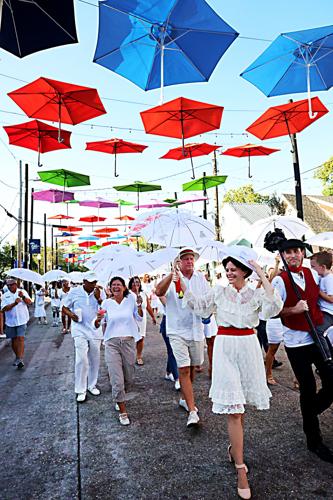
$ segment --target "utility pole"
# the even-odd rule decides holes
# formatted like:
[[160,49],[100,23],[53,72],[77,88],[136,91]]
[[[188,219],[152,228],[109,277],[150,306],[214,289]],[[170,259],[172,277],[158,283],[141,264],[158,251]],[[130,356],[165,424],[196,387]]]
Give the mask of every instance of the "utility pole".
[[[204,186],[203,195],[205,199],[204,200],[203,217],[206,221],[207,219],[207,201],[206,199],[207,195],[207,191],[205,185],[205,180],[204,181]],[[203,177],[205,178],[206,176],[206,172],[203,172]]]
[[22,265],[22,210],[22,205],[23,191],[22,170],[22,162],[20,159],[19,164],[19,200],[18,221],[18,229],[17,250],[17,266],[20,268]]
[[51,268],[54,269],[54,229],[52,224],[51,229]]
[[55,267],[57,270],[59,265],[58,252],[58,240],[56,237],[55,246]]
[[46,215],[44,212],[44,275],[47,271],[47,239],[46,222]]
[[[218,186],[215,186],[214,202],[214,206],[215,230],[217,242],[221,240],[221,228],[220,224],[219,207],[219,197]],[[213,154],[213,175],[216,176],[218,175],[218,166],[217,162],[216,151],[214,151]]]
[[28,240],[28,216],[29,194],[29,189],[28,168],[28,164],[25,164],[25,183],[24,204],[24,268],[28,268],[29,266],[29,261]]

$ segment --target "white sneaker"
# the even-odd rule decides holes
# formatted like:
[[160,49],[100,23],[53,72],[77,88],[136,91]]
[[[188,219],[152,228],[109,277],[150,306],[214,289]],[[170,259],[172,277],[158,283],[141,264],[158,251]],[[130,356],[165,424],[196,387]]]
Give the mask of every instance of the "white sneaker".
[[187,427],[189,427],[194,426],[198,424],[200,420],[198,415],[197,411],[193,410],[195,411],[191,411],[189,414],[187,422]]
[[96,387],[88,388],[88,390],[92,395],[97,396],[101,394],[101,391],[95,386]]
[[170,374],[166,374],[164,378],[166,380],[174,382],[175,381],[173,376],[172,373],[168,373]]
[[57,327],[58,326],[56,321],[53,321],[52,326],[53,327]]
[[177,391],[180,390],[181,386],[180,388],[180,383],[178,379],[177,381],[176,379],[175,384],[174,386]]
[[116,411],[120,411],[120,407],[119,407],[118,403],[115,403],[115,409]]
[[84,402],[86,399],[86,392],[82,393],[78,393],[77,396],[76,401],[82,403],[80,402]]
[[120,424],[125,426],[130,425],[130,421],[128,417],[127,413],[122,413],[120,414],[119,415],[119,420]]
[[189,411],[188,406],[185,399],[180,399],[179,402],[179,406],[184,409],[188,412]]

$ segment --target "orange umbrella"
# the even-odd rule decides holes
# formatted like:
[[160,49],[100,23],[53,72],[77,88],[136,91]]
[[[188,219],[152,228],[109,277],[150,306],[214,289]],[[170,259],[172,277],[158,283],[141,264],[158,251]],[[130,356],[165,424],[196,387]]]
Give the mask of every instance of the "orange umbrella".
[[96,229],[95,229],[94,233],[109,233],[118,231],[118,229],[117,228],[113,228],[103,227],[104,228]]
[[228,149],[220,154],[227,155],[237,157],[248,157],[248,177],[251,178],[252,176],[250,170],[250,162],[251,156],[266,156],[276,152],[281,151],[278,149],[274,149],[265,147],[260,145],[250,144],[245,144],[245,145],[233,147]]

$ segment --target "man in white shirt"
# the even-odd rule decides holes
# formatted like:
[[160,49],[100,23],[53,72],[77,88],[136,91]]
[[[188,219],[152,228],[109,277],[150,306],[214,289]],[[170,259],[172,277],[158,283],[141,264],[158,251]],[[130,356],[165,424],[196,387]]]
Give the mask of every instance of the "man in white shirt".
[[72,288],[64,299],[62,311],[73,320],[71,331],[75,347],[75,392],[77,395],[77,402],[85,402],[87,390],[94,396],[98,396],[101,392],[96,386],[100,363],[100,347],[103,336],[102,329],[97,329],[92,325],[95,319],[100,305],[105,298],[105,294],[97,285],[98,278],[94,272],[90,271],[85,274],[82,286]]
[[11,339],[12,345],[12,349],[16,357],[13,365],[20,369],[24,368],[24,363],[23,359],[24,353],[24,348],[25,334],[29,317],[28,305],[30,305],[32,301],[28,294],[25,290],[19,288],[16,280],[12,278],[6,280],[6,282],[8,289],[4,294],[2,300],[2,312],[5,313],[5,329],[6,337]]
[[[204,357],[204,326],[202,322],[202,318],[194,314],[193,311],[182,303],[183,293],[180,286],[180,281],[177,268],[167,276],[156,286],[156,295],[159,297],[165,296],[166,300],[166,330],[177,364],[182,394],[182,397],[178,404],[189,412],[187,426],[197,425],[199,421],[198,411],[195,405],[192,382],[193,383],[195,370],[195,366],[199,366],[203,363]],[[194,265],[195,261],[198,257],[198,253],[190,248],[185,248],[180,251],[176,265],[181,273],[184,280],[188,288],[195,294],[203,294],[209,290],[209,286],[203,274],[194,270]]]
[[[303,429],[306,436],[308,449],[313,452],[322,460],[333,463],[333,452],[323,443],[319,425],[318,415],[327,409],[333,403],[333,371],[329,365],[325,363],[318,348],[309,332],[311,331],[305,316],[303,312],[308,311],[315,327],[323,323],[322,313],[319,308],[318,301],[319,296],[318,277],[316,272],[302,266],[305,246],[304,242],[296,239],[291,239],[282,243],[281,250],[297,286],[302,299],[298,299],[292,287],[286,270],[272,280],[272,284],[279,292],[284,303],[284,307],[280,314],[284,329],[284,342],[286,351],[294,373],[299,383],[300,391],[300,402],[303,421]],[[315,377],[313,371],[313,364],[315,365],[321,378],[322,386],[317,393]]]

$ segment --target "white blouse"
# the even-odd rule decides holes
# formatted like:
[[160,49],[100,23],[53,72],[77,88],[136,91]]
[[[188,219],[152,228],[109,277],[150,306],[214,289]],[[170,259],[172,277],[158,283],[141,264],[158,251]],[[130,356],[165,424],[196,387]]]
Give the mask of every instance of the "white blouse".
[[102,302],[102,309],[106,310],[105,320],[106,326],[104,337],[104,341],[117,337],[133,337],[137,342],[142,337],[140,336],[137,322],[142,321],[142,317],[138,314],[138,310],[136,302],[136,297],[131,292],[126,298],[125,296],[119,305],[115,299],[107,299]]
[[274,294],[270,295],[262,288],[253,290],[247,284],[238,292],[233,286],[229,285],[224,287],[217,285],[201,296],[194,296],[187,288],[183,299],[187,305],[202,317],[207,317],[211,314],[215,313],[217,325],[227,327],[232,326],[238,328],[255,328],[259,323],[259,313],[261,313],[261,317],[266,320],[276,315],[282,310],[283,304],[282,300],[277,290],[274,290]]

